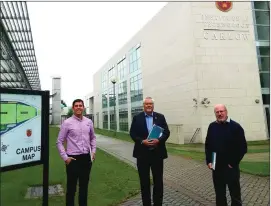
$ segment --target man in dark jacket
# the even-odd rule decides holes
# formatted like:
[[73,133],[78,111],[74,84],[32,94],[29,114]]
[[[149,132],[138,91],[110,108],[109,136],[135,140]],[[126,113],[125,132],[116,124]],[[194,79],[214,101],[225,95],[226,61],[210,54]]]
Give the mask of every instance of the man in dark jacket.
[[[227,110],[225,105],[220,104],[215,106],[214,110],[217,121],[210,123],[207,134],[205,145],[206,162],[209,169],[212,169],[213,182],[216,195],[216,206],[227,206],[226,191],[226,186],[227,184],[230,192],[232,206],[241,206],[242,204],[241,198],[240,177],[239,163],[247,152],[247,145],[243,128],[236,122],[232,120],[228,117]],[[214,167],[213,163],[213,156],[214,152],[216,155],[216,163]]]
[[[168,157],[166,147],[165,145],[166,141],[170,135],[170,132],[166,121],[164,115],[158,113],[153,111],[154,105],[154,100],[150,97],[148,97],[143,100],[144,111],[135,116],[134,117],[131,125],[130,132],[131,137],[135,143],[133,153],[133,157],[137,158],[137,165],[140,181],[143,206],[151,206],[150,176],[150,168],[153,176],[154,185],[153,192],[153,198],[154,206],[162,206],[163,198],[163,167],[164,159]],[[158,139],[154,139],[151,141],[147,140],[148,135],[152,128],[153,124],[162,127],[164,130],[162,136]]]

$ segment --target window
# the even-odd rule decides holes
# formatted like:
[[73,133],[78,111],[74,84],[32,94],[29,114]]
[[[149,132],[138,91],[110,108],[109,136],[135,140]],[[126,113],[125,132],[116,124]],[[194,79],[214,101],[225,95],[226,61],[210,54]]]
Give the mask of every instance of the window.
[[116,118],[114,112],[114,110],[110,110],[110,130],[116,130]]
[[143,111],[143,106],[139,107],[135,107],[131,108],[131,112],[132,120],[134,116]]
[[123,59],[120,63],[119,61],[117,68],[118,66],[118,76],[119,80],[121,80],[125,78],[126,74],[126,59]]
[[119,130],[122,131],[128,131],[129,127],[128,129],[128,110],[127,108],[125,109],[120,109],[119,112]]
[[125,81],[119,84],[118,95],[118,99],[119,105],[126,104],[127,104],[127,81]]
[[255,10],[256,23],[262,25],[269,25],[270,23],[269,17],[270,15],[269,11],[267,11]]
[[109,95],[108,93],[109,97],[109,106],[112,107],[115,105],[115,101],[114,90],[112,86],[109,90]]
[[258,40],[270,40],[270,26],[262,25],[257,25]]
[[134,73],[133,72],[141,69],[141,61],[140,46],[138,46],[133,48],[132,48],[129,53],[130,73]]
[[270,47],[266,47],[260,46],[262,47],[258,47],[259,54],[258,55],[259,70],[262,71],[270,71]]
[[261,87],[264,88],[269,88],[270,86],[270,73],[269,72],[267,73],[260,73],[260,77]]
[[269,6],[269,2],[267,1],[254,1],[254,9],[257,10],[270,10]]
[[131,76],[130,83],[130,88],[131,102],[141,101],[143,100],[143,96],[142,81],[142,77],[140,73],[139,75],[132,77]]
[[103,129],[108,129],[108,113],[109,112],[105,111],[103,113]]
[[116,75],[115,72],[116,68],[115,70],[115,66],[114,66],[110,68],[108,72],[108,77],[111,84],[111,78]]
[[263,101],[263,104],[268,105],[270,104],[270,94],[263,94],[262,97]]
[[102,73],[102,90],[106,89],[108,85],[108,75],[107,71],[106,71]]
[[107,108],[108,107],[107,98],[107,92],[105,91],[102,95],[102,108]]
[[270,39],[270,13],[269,2],[259,1],[258,2],[254,1],[254,12],[255,20],[254,18],[255,29],[257,32],[256,39],[260,41],[269,41]]

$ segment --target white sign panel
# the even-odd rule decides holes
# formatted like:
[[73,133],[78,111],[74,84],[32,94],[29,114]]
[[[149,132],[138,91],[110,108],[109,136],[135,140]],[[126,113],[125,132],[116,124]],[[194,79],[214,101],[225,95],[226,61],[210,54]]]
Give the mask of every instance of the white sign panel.
[[0,107],[1,105],[0,114],[1,114],[0,121],[1,149],[1,167],[3,167],[32,162],[41,160],[41,132],[42,122],[41,114],[42,102],[42,97],[37,95],[11,94],[7,94],[3,93],[1,96]]

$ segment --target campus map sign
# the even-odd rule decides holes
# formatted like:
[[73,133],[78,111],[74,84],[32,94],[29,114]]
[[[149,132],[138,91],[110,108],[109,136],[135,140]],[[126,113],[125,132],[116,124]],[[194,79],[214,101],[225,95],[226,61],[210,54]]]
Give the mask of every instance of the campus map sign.
[[0,130],[1,150],[0,161],[1,171],[7,171],[31,166],[43,164],[48,155],[48,145],[49,137],[48,139],[49,119],[49,91],[40,91],[16,89],[10,89],[0,88]]
[[37,95],[9,94],[1,94],[1,99],[0,104],[1,108],[0,112],[1,116],[1,124],[0,128],[1,142],[1,167],[20,164],[35,161],[41,160],[41,117],[41,113],[42,105],[41,96]]
[[1,159],[0,164],[1,172],[6,172],[17,169],[20,169],[37,165],[43,165],[43,189],[42,206],[48,206],[49,166],[49,108],[50,92],[46,91],[28,90],[18,89],[0,88],[0,121]]

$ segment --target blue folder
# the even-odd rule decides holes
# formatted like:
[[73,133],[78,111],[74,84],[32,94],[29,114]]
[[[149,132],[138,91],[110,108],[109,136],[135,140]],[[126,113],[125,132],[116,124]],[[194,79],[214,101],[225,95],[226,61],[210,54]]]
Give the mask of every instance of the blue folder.
[[216,164],[216,152],[212,152],[212,169],[215,170]]
[[149,141],[150,140],[153,139],[157,139],[162,136],[162,134],[164,130],[164,129],[154,124],[151,131],[148,136]]

